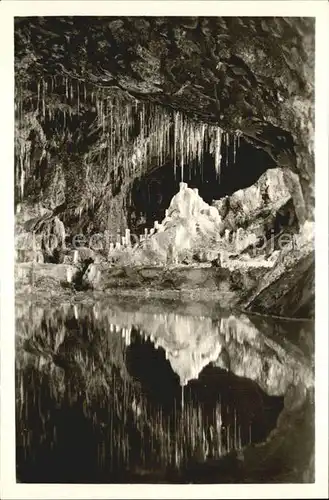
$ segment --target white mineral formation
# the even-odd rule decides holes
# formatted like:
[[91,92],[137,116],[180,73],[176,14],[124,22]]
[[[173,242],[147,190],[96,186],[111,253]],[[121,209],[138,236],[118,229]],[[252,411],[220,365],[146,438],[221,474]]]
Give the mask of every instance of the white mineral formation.
[[155,226],[156,231],[150,230],[150,239],[156,240],[160,261],[174,264],[186,250],[192,252],[202,246],[207,246],[207,243],[210,239],[217,240],[222,229],[221,218],[216,208],[208,205],[199,195],[197,189],[190,189],[186,183],[181,182],[179,192],[172,199],[168,209],[166,210],[164,219],[160,224],[156,221]]

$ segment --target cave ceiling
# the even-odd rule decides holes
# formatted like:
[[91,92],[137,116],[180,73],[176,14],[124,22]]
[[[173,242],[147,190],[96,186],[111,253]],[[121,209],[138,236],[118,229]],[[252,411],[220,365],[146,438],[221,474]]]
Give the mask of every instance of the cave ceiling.
[[268,153],[278,166],[288,167],[300,175],[305,198],[312,201],[312,191],[309,187],[313,180],[314,72],[314,18],[232,17],[77,17],[35,17],[15,19],[15,74],[16,86],[28,85],[44,77],[66,77],[82,82],[90,88],[100,89],[105,96],[115,92],[181,112],[195,120],[217,125],[226,131],[241,134],[245,140]]
[[[285,140],[285,132],[291,132],[287,101],[296,96],[312,99],[313,87],[313,20],[309,18],[227,18],[209,17],[205,18],[125,17],[95,17],[87,19],[83,17],[40,17],[36,18],[16,18],[15,49],[17,79],[35,78],[46,73],[52,75],[68,75],[107,89],[117,87],[138,98],[153,101],[175,109],[181,110],[205,121],[216,123],[226,130],[239,130],[265,147],[275,140]],[[275,133],[274,127],[283,129],[282,133]]]

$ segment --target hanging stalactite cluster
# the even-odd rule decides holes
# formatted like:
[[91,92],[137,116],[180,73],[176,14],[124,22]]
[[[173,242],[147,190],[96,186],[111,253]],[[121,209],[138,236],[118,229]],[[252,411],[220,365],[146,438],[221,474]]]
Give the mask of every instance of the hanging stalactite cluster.
[[[183,181],[185,176],[189,177],[189,169],[196,168],[195,163],[202,169],[204,153],[207,152],[213,155],[218,178],[220,179],[221,163],[224,155],[227,166],[229,161],[229,148],[231,140],[234,148],[234,163],[239,139],[239,135],[226,133],[218,126],[197,122],[178,111],[171,112],[158,105],[137,101],[120,105],[115,101],[109,100],[97,102],[98,124],[102,126],[105,135],[109,141],[107,149],[108,167],[116,173],[121,166],[127,178],[132,174],[140,174],[157,165],[159,166],[169,162],[173,165],[175,176],[179,175]],[[138,135],[134,137],[131,132],[139,130]],[[226,155],[222,153],[222,145],[225,147]]]
[[37,118],[37,114],[32,102],[33,100],[32,93],[25,89],[15,88],[15,181],[16,195],[19,199],[23,199],[25,191],[25,185],[30,176],[33,169],[32,149],[32,142],[30,138],[31,129],[35,131],[39,138],[40,146],[42,150],[41,159],[45,154],[46,136],[40,123]]
[[[221,170],[223,162],[228,166],[230,159],[230,145],[233,145],[233,161],[235,162],[237,149],[239,142],[239,134],[229,134],[217,126],[196,121],[178,111],[170,110],[156,104],[137,100],[116,89],[102,89],[66,76],[48,76],[34,83],[36,89],[23,89],[16,86],[16,117],[18,131],[22,129],[28,112],[35,117],[41,130],[46,124],[53,123],[54,134],[59,136],[60,141],[70,141],[77,125],[72,125],[72,116],[81,117],[85,111],[94,113],[94,121],[89,125],[90,135],[95,134],[97,138],[84,156],[87,191],[86,208],[93,206],[95,198],[100,195],[105,186],[111,185],[112,192],[153,169],[168,163],[172,165],[177,179],[188,180],[196,169],[200,169],[202,179],[205,153],[213,156],[217,177],[220,183]],[[30,146],[22,142],[16,153],[16,182],[21,199],[24,195],[24,185],[30,173]]]
[[178,111],[170,111],[154,104],[141,101],[135,101],[120,103],[115,99],[109,99],[96,101],[98,116],[97,124],[103,128],[103,138],[101,145],[91,151],[86,156],[88,162],[94,156],[98,156],[98,163],[103,165],[107,161],[107,172],[114,172],[114,178],[118,179],[120,169],[125,179],[133,179],[159,166],[169,163],[173,165],[175,177],[184,180],[191,178],[192,169],[200,168],[203,176],[203,165],[205,153],[210,153],[214,158],[214,163],[218,179],[220,182],[221,167],[223,156],[227,167],[229,163],[229,148],[231,143],[234,149],[233,161],[235,162],[237,149],[239,142],[239,134],[229,134],[217,126],[195,121]]

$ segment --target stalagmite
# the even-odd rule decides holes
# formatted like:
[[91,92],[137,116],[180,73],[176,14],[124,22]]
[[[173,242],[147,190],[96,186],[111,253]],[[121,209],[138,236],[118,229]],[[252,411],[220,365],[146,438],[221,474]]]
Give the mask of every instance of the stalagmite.
[[78,261],[79,253],[78,255],[78,250],[74,250],[73,258],[73,262],[75,265]]
[[75,303],[74,308],[74,313],[75,319],[77,319],[78,321],[79,317],[79,312],[78,307]]
[[126,243],[129,247],[131,244],[131,238],[130,229],[126,228],[128,229],[125,229],[125,235]]

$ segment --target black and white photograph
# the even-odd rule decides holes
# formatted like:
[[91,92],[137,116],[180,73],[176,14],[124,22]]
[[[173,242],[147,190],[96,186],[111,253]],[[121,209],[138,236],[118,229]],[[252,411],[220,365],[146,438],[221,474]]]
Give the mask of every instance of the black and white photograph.
[[325,323],[322,332],[315,331],[315,229],[316,225],[315,104],[316,18],[311,16],[235,15],[182,15],[174,10],[174,2],[168,2],[168,15],[129,14],[117,15],[61,15],[14,15],[13,164],[5,167],[13,170],[14,269],[15,417],[15,471],[17,484],[120,485],[170,485],[315,484],[316,374],[315,339],[329,334]]

